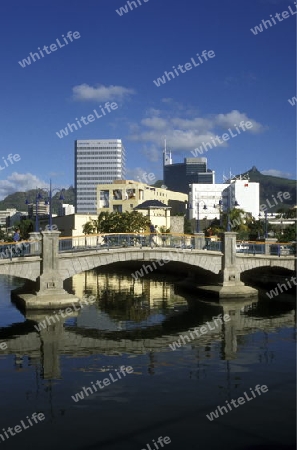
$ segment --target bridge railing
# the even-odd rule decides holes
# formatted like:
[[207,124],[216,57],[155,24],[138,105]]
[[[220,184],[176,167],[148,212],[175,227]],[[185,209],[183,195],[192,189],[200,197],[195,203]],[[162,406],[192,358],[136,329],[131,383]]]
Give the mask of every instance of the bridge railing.
[[[273,243],[254,241],[237,241],[236,246],[236,253],[251,255],[258,255],[263,254],[274,256],[288,256],[296,254],[296,245],[292,244],[284,243]],[[204,249],[214,251],[222,251],[222,241],[207,241]]]
[[263,254],[274,256],[291,256],[296,254],[296,247],[294,244],[282,243],[276,243],[253,241],[249,241],[245,242],[241,241],[238,241],[236,247],[236,252],[246,254],[252,255]]
[[[109,249],[130,247],[139,248],[146,247],[157,248],[155,247],[166,248],[195,249],[195,237],[191,235],[178,234],[168,233],[164,234],[158,233],[151,234],[145,233],[107,233],[103,234],[96,234],[68,237],[63,237],[59,238],[59,252],[80,251],[88,249]],[[279,256],[284,256],[295,255],[296,251],[293,244],[283,243],[271,243],[255,241],[237,241],[236,246],[236,252],[240,254],[257,255],[265,254]],[[223,252],[222,241],[206,241],[205,245],[202,249],[206,250]]]
[[105,249],[132,247],[136,248],[149,247],[174,248],[193,249],[195,244],[193,236],[181,234],[164,234],[158,233],[154,234],[140,233],[107,233],[103,234],[94,234],[82,236],[64,237],[59,238],[59,252],[80,251],[90,249]]
[[37,256],[41,254],[41,240],[29,240],[31,241],[9,242],[0,242],[0,259],[10,259],[23,256]]

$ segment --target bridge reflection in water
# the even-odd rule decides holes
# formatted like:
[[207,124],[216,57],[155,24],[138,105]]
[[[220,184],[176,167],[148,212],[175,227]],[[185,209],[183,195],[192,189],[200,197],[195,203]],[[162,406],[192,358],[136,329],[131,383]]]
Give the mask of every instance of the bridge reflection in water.
[[85,295],[96,295],[97,301],[92,305],[85,307],[80,312],[74,312],[68,319],[57,321],[38,332],[34,325],[46,318],[46,312],[39,313],[27,312],[25,322],[11,325],[0,329],[0,341],[7,342],[7,349],[1,354],[14,355],[16,368],[20,366],[24,357],[28,356],[32,365],[42,366],[41,375],[43,379],[58,379],[63,377],[60,366],[60,359],[63,354],[77,358],[95,354],[116,355],[128,354],[135,355],[147,355],[147,372],[153,375],[155,354],[162,352],[171,352],[169,345],[192,330],[211,321],[214,316],[227,314],[231,315],[231,320],[226,322],[191,342],[192,349],[197,349],[201,359],[209,357],[209,347],[215,343],[220,346],[220,358],[228,361],[236,358],[238,347],[244,336],[257,331],[271,332],[283,327],[294,327],[295,315],[291,308],[282,307],[267,318],[260,311],[258,302],[249,300],[233,302],[225,302],[221,305],[198,301],[187,294],[187,299],[175,293],[172,281],[168,276],[158,275],[138,280],[131,287],[131,275],[126,274],[118,275],[92,271],[74,276],[69,282],[73,291],[81,298]]

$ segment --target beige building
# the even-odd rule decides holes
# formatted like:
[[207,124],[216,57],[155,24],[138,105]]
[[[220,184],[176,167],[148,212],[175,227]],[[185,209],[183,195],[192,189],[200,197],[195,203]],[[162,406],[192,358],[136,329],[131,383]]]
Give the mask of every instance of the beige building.
[[[83,236],[83,226],[89,221],[93,220],[98,219],[98,215],[80,214],[71,214],[69,215],[53,217],[52,220],[53,225],[56,225],[58,229],[61,232],[60,237],[70,237]],[[48,223],[48,219],[44,220],[40,218],[40,223],[41,227],[45,227]]]
[[139,212],[148,217],[152,225],[157,228],[157,231],[160,231],[160,228],[163,227],[166,229],[170,229],[170,207],[163,203],[157,200],[147,200],[136,207],[135,210]]
[[165,189],[154,187],[143,183],[130,180],[116,180],[111,184],[101,184],[97,185],[97,213],[106,212],[130,212],[139,205],[148,200],[157,200],[166,205],[171,207],[171,214],[175,214],[178,212],[185,212],[188,199],[188,195],[183,193],[176,192]]

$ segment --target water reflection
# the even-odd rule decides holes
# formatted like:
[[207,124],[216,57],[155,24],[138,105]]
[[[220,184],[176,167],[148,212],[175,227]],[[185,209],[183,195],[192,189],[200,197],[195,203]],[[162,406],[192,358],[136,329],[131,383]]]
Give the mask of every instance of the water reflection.
[[[92,271],[87,273],[76,275],[69,283],[72,290],[81,297],[86,294],[97,296],[96,304],[85,307],[80,312],[73,312],[72,317],[44,327],[39,333],[34,326],[47,318],[45,313],[27,312],[25,322],[12,324],[0,329],[0,342],[5,341],[8,347],[2,354],[15,355],[15,370],[21,370],[24,358],[28,357],[31,365],[41,366],[40,375],[43,379],[61,379],[63,375],[61,372],[60,361],[62,354],[77,357],[100,354],[111,355],[148,355],[147,371],[152,376],[155,372],[155,360],[158,352],[171,352],[169,345],[183,335],[192,331],[194,327],[198,327],[212,321],[213,316],[229,314],[231,319],[188,344],[195,354],[198,364],[202,357],[206,359],[212,357],[213,345],[219,345],[219,358],[227,362],[237,358],[238,349],[245,345],[245,336],[263,330],[266,334],[282,327],[294,327],[295,311],[281,304],[273,314],[266,301],[266,307],[256,301],[239,301],[221,304],[202,301],[188,294],[184,297],[175,293],[173,281],[170,277],[157,276],[137,281],[131,285],[131,277],[127,274],[116,275],[108,273],[102,274]],[[267,351],[265,339],[257,357],[261,362],[272,363],[274,356],[273,352]]]

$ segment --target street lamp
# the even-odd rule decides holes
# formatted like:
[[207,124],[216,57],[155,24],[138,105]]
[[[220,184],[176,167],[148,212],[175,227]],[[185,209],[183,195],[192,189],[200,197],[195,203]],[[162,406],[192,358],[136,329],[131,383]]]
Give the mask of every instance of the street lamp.
[[[39,191],[40,190],[48,192],[48,199],[45,199],[45,205],[49,205],[49,229],[52,230],[52,195],[54,191],[61,191],[63,190],[58,188],[52,189],[51,179],[50,181],[50,187],[49,189],[45,188],[37,188],[36,186],[36,200],[35,198],[36,204],[36,208],[35,227],[35,231],[39,233],[39,226],[38,207],[39,203],[43,198]],[[64,198],[62,194],[60,194],[59,199],[60,201],[64,200]],[[26,200],[26,204],[30,204],[28,200]]]
[[217,209],[219,209],[220,219],[220,226],[222,226],[222,213],[223,201],[221,198],[218,203],[219,204],[214,204],[213,207],[215,209],[219,208]]
[[[228,197],[228,206],[227,223],[227,232],[230,232],[231,230],[230,217],[231,205],[232,207],[231,200],[231,191],[230,194]],[[234,207],[236,207],[240,206],[238,202],[235,199],[234,203]]]
[[[52,195],[54,191],[56,191],[58,192],[63,190],[58,188],[52,189],[51,179],[50,181],[49,198],[49,226],[50,232],[52,229]],[[59,201],[63,201],[64,199],[63,194],[62,196],[62,192],[59,197]]]
[[[38,205],[40,200],[42,200],[42,196],[41,195],[39,191],[38,193],[38,188],[36,187],[35,201],[36,205],[35,220],[35,231],[38,232],[39,232],[39,228],[38,211]],[[25,203],[28,205],[29,203],[28,199],[27,198]]]
[[[268,224],[267,215],[267,211],[264,211],[264,221],[265,229],[264,236],[266,240],[268,237]],[[261,213],[260,212],[259,217],[261,217]]]
[[198,218],[197,223],[197,233],[200,233],[200,203],[203,202],[204,204],[203,209],[206,210],[207,210],[207,207],[204,201],[202,200],[201,200],[197,202],[197,220]]

